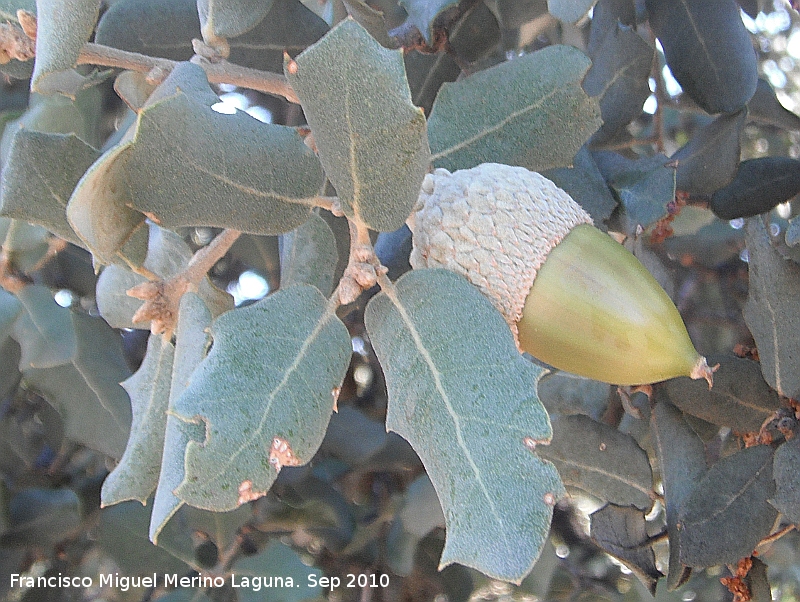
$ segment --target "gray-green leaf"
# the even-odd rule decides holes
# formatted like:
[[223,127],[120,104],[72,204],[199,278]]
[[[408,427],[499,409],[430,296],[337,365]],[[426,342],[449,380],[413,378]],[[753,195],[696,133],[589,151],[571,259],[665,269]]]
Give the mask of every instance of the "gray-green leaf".
[[774,498],[768,501],[777,509],[791,522],[795,524],[800,524],[800,438],[795,437],[779,447],[775,454],[773,466],[776,489]]
[[[89,38],[97,21],[100,5],[94,0],[38,0],[37,5],[36,57],[32,80],[32,88],[34,92],[47,93],[58,92],[63,83],[65,71],[70,71],[76,65],[79,53]],[[81,77],[76,72],[74,76]]]
[[577,151],[601,123],[597,100],[588,97],[580,84],[590,65],[589,58],[573,47],[553,46],[479,72],[459,82],[444,84],[439,92],[428,122],[430,145],[435,166],[452,170],[469,168],[487,161],[523,166],[535,171],[569,165]]
[[76,244],[81,244],[80,240],[68,223],[66,216],[66,206],[76,185],[85,172],[101,154],[73,134],[51,134],[21,129],[14,135],[0,182],[0,214],[38,224],[61,237]]
[[749,255],[749,271],[750,283],[747,301],[744,310],[744,318],[758,346],[762,372],[767,382],[779,393],[788,397],[798,397],[800,393],[800,339],[797,335],[800,330],[800,296],[796,295],[800,287],[800,265],[785,259],[771,246],[769,235],[761,218],[751,218],[746,221],[746,238]]
[[553,466],[529,451],[538,443],[550,440],[551,431],[547,415],[535,392],[542,370],[519,355],[507,324],[487,299],[463,278],[446,270],[413,270],[399,279],[395,289],[385,290],[371,300],[364,315],[368,331],[385,374],[389,397],[386,427],[404,437],[418,453],[437,492],[445,515],[447,538],[440,562],[441,567],[457,562],[504,580],[518,583],[529,573],[546,540],[554,502],[563,495],[563,486]]
[[375,230],[392,231],[403,225],[416,202],[423,178],[429,166],[430,153],[426,136],[426,124],[423,112],[412,104],[401,51],[383,48],[355,21],[348,18],[286,67],[288,79],[298,95],[311,128],[326,174],[336,188],[345,214],[360,221]]
[[214,344],[209,355],[196,370],[188,387],[175,402],[174,413],[183,419],[205,424],[206,437],[203,443],[189,442],[186,454],[185,477],[176,494],[190,505],[211,510],[228,510],[266,493],[274,481],[281,466],[308,462],[319,447],[328,424],[334,401],[332,393],[344,377],[352,351],[349,333],[318,290],[309,285],[297,285],[274,294],[253,305],[224,314],[213,325]]
[[256,26],[268,13],[272,4],[272,0],[198,0],[197,5],[204,39],[208,42],[212,42],[216,38],[234,37],[242,34]]
[[719,461],[699,480],[691,493],[685,498],[680,513],[680,559],[683,564],[694,567],[706,567],[722,564],[736,563],[739,559],[750,555],[760,540],[769,534],[778,512],[768,502],[775,490],[772,470],[773,451],[770,446],[760,445],[744,449]]
[[171,343],[157,334],[149,337],[146,355],[137,372],[122,383],[131,398],[132,414],[131,434],[121,461],[104,481],[101,493],[101,504],[106,506],[129,500],[137,500],[144,505],[157,486],[160,471],[170,387],[175,349]]
[[293,284],[304,283],[316,286],[325,297],[329,296],[333,288],[333,278],[338,259],[335,237],[324,219],[313,213],[309,220],[298,228],[282,236],[280,240],[281,272],[281,287],[285,288]]
[[596,421],[584,415],[577,414],[553,419],[553,439],[551,444],[540,449],[539,454],[554,463],[566,484],[575,486],[604,500],[620,505],[634,505],[645,510],[652,505],[652,472],[646,453],[636,442],[634,438],[608,425]]

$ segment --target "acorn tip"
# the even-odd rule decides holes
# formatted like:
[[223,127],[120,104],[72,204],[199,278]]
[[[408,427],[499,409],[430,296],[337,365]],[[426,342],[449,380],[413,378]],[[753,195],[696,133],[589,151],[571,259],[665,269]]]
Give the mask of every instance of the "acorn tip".
[[690,377],[693,379],[698,379],[702,378],[706,380],[710,390],[713,386],[713,374],[717,371],[720,366],[720,364],[710,367],[707,362],[706,358],[703,356],[699,356],[690,373]]

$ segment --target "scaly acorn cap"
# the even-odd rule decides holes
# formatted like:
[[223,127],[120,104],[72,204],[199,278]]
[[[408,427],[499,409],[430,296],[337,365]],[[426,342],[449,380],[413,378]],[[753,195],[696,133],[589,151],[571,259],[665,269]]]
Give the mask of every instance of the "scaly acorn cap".
[[[506,319],[519,348],[560,369],[619,385],[645,384],[683,375],[710,380],[713,371],[695,350],[675,306],[654,279],[634,256],[605,234],[594,228],[591,216],[564,191],[539,174],[520,167],[489,163],[452,173],[440,168],[425,177],[415,211],[407,222],[414,236],[410,262],[413,268],[444,268],[461,274],[481,290]],[[552,261],[542,285],[533,286],[549,255],[561,242],[558,261]]]

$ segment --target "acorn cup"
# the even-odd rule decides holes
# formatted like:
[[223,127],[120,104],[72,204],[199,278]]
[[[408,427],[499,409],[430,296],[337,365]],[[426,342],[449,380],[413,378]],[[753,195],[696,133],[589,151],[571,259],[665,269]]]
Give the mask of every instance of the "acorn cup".
[[558,369],[617,385],[642,385],[680,376],[706,379],[711,387],[714,371],[693,346],[678,310],[654,278],[628,250],[592,225],[591,217],[564,191],[539,174],[520,167],[488,163],[452,173],[440,168],[425,177],[417,206],[408,223],[414,237],[410,261],[413,268],[445,268],[461,274],[481,290],[506,319],[520,349]]

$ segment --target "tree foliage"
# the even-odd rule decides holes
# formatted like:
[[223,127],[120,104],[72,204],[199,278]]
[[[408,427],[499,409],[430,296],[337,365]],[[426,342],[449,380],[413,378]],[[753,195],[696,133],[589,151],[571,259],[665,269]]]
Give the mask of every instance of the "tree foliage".
[[[771,587],[791,587],[784,568],[800,560],[786,550],[800,514],[797,432],[800,389],[800,275],[795,197],[800,191],[800,164],[790,150],[800,119],[781,105],[771,84],[759,76],[760,55],[744,20],[770,7],[754,0],[549,1],[331,0],[324,4],[287,0],[115,0],[106,2],[4,1],[0,31],[0,69],[9,77],[0,94],[4,130],[0,144],[0,471],[0,565],[3,573],[73,575],[174,573],[223,577],[224,587],[155,588],[166,599],[302,599],[325,595],[323,584],[336,585],[342,600],[379,588],[381,599],[465,599],[500,587],[510,594],[562,600],[584,587],[611,599],[680,599],[688,586],[708,599],[766,600]],[[548,369],[519,352],[504,319],[471,283],[447,271],[409,269],[410,234],[405,225],[430,168],[465,169],[486,161],[522,166],[549,176],[634,253],[676,300],[697,347],[719,365],[713,389],[685,377],[628,390]],[[294,578],[297,589],[256,591],[230,583],[270,575]],[[37,588],[10,592],[3,581],[0,593],[30,601],[45,596]],[[250,278],[265,290],[244,300],[240,287]],[[577,526],[576,515],[591,507],[588,531]],[[154,593],[117,591],[117,599],[141,599]],[[73,591],[56,588],[47,599],[72,599]],[[369,576],[349,588],[347,574]],[[621,576],[612,556],[637,578]],[[671,94],[665,73],[683,89]],[[768,152],[750,141],[773,140]],[[230,111],[231,94],[243,105]]]

